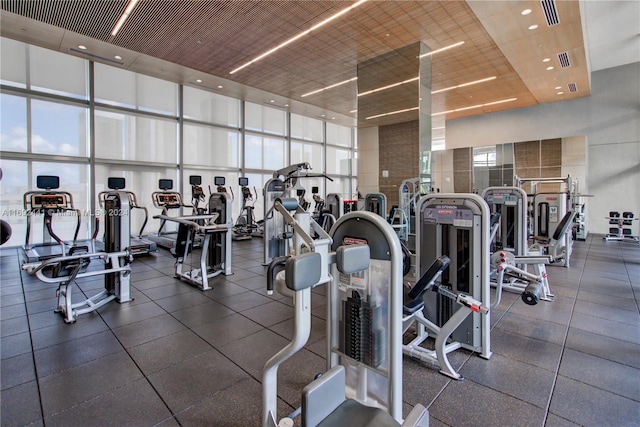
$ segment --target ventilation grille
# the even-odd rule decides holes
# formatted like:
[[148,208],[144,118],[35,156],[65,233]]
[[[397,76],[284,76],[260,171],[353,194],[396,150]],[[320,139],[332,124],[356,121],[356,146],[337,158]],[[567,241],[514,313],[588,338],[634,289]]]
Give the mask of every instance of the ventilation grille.
[[569,83],[568,86],[568,91],[571,93],[576,93],[578,91],[576,83]]
[[560,64],[561,68],[566,68],[571,67],[571,65],[568,54],[567,52],[563,52],[556,55],[558,56],[558,60]]
[[559,17],[557,11],[555,0],[542,0],[540,1],[547,24],[547,25],[551,27],[560,23]]

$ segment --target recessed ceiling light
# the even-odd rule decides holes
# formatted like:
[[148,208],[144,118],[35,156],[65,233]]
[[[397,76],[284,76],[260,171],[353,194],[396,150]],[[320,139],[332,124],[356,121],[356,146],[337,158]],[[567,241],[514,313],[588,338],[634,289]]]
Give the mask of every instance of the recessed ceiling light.
[[332,116],[331,119],[334,120],[335,120],[335,117]]
[[122,57],[118,55],[116,55],[113,57],[117,60],[122,60]]
[[217,87],[218,89],[222,89],[224,87],[222,85],[218,85]]
[[544,63],[550,62],[552,60],[549,58],[545,58],[541,61]]
[[528,27],[529,30],[534,30],[538,28],[538,25],[536,24],[534,24]]
[[326,115],[324,114],[322,114],[321,117],[326,117]]
[[130,0],[125,10],[118,20],[116,24],[111,33],[111,37],[115,37],[129,16],[132,12],[139,0]]
[[86,50],[87,48],[86,46],[82,45],[78,45],[78,48],[82,50]]
[[565,93],[562,91],[557,92],[558,95],[561,95]]
[[523,9],[525,10],[521,11],[521,15],[525,16],[531,13],[533,11],[530,9]]
[[272,103],[275,103],[275,100],[272,99],[268,102]]
[[552,66],[550,66],[545,69],[549,71],[554,69],[554,67]]
[[286,104],[283,106],[288,107],[289,107],[289,104]]
[[201,83],[203,81],[201,79],[197,79],[196,81],[197,83]]
[[554,90],[559,90],[563,87],[560,86],[558,86],[554,88],[556,89]]

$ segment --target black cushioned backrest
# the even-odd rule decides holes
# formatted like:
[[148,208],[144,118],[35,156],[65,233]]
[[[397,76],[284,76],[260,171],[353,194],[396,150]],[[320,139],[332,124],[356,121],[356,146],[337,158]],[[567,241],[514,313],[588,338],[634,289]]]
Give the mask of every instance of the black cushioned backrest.
[[568,227],[569,227],[573,220],[575,213],[574,211],[567,211],[567,212],[558,224],[555,231],[553,235],[553,239],[556,240],[560,239],[567,231]]
[[418,282],[412,287],[408,294],[409,298],[414,299],[421,297],[428,288],[429,285],[436,279],[438,274],[443,272],[448,266],[451,260],[446,255],[442,255],[435,260],[426,272],[422,276]]

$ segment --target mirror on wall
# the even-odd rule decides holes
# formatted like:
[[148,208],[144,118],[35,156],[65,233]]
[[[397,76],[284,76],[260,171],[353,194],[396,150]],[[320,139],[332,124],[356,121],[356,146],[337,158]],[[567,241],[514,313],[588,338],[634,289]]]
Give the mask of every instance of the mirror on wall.
[[514,172],[514,148],[512,143],[508,143],[482,147],[474,147],[472,160],[473,180],[473,193],[481,193],[485,188],[499,186],[512,185]]

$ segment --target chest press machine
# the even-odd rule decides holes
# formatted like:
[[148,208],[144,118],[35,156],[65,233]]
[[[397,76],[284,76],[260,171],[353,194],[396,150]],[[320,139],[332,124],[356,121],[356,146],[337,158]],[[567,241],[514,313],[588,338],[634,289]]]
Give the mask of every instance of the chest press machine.
[[[266,363],[263,374],[263,404],[262,427],[292,424],[291,418],[279,419],[277,415],[277,374],[279,366],[291,357],[307,343],[311,327],[311,288],[323,284],[327,287],[327,372],[304,388],[301,408],[302,426],[428,426],[428,413],[422,405],[416,405],[406,419],[402,421],[402,333],[401,314],[402,282],[402,253],[398,238],[393,229],[383,218],[370,212],[357,211],[343,215],[332,228],[329,235],[298,206],[296,199],[282,199],[275,202],[274,207],[295,230],[293,254],[271,262],[268,273],[268,292],[275,290],[295,299],[295,327],[293,340]],[[285,267],[273,278],[274,266],[284,263]],[[320,237],[315,240],[311,238],[311,229]]]
[[[116,300],[121,303],[131,301],[130,288],[130,264],[133,260],[133,255],[130,249],[130,214],[129,195],[122,191],[113,191],[104,194],[105,222],[104,252],[89,253],[51,258],[40,262],[22,264],[22,269],[35,276],[44,283],[57,283],[58,287],[56,291],[58,305],[54,312],[58,312],[63,316],[65,323],[74,323],[79,315],[94,311],[111,301]],[[104,275],[104,290],[93,296],[75,304],[72,300],[73,287],[77,279]],[[100,260],[104,262],[104,269],[87,270],[91,260]]]

